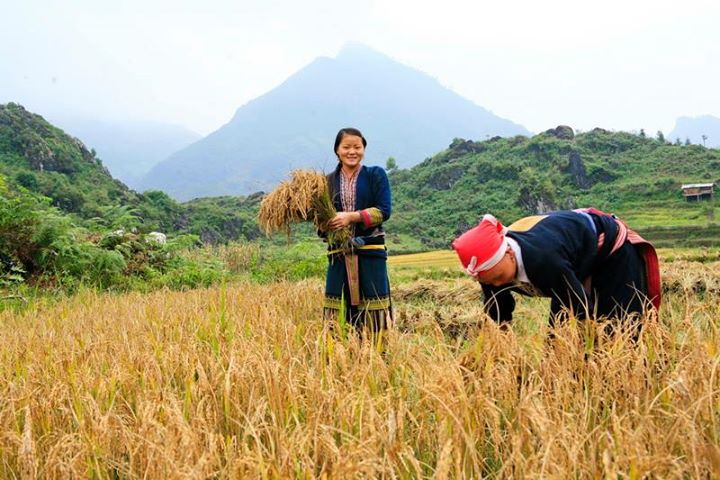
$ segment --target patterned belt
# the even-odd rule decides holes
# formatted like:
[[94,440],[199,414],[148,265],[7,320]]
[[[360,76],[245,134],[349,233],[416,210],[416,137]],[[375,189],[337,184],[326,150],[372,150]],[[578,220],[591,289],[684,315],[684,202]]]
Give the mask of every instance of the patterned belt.
[[[353,247],[353,250],[365,250],[384,249],[386,248],[384,244],[379,244],[381,245],[365,245],[358,247]],[[343,249],[335,249],[330,251],[329,252],[328,250],[327,255],[331,255],[339,253],[351,253],[347,250]]]

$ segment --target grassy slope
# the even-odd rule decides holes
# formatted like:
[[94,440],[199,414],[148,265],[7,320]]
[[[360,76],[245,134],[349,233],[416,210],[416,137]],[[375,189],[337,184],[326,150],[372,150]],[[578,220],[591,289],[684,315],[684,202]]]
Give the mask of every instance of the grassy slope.
[[120,182],[113,179],[92,152],[88,151],[83,144],[47,122],[41,117],[25,110],[21,105],[11,104],[0,105],[0,172],[11,181],[50,198],[55,205],[68,212],[76,213],[86,218],[101,214],[100,206],[137,203],[137,195]]
[[706,227],[715,224],[716,210],[713,202],[686,203],[679,192],[683,183],[720,180],[720,151],[694,146],[678,146],[622,132],[615,133],[595,130],[565,140],[547,133],[530,138],[518,137],[478,142],[456,140],[449,148],[411,169],[394,172],[391,176],[396,213],[387,225],[398,250],[414,251],[419,243],[426,248],[445,248],[459,232],[474,224],[483,213],[492,212],[507,224],[524,215],[556,209],[592,206],[616,213],[640,230],[658,226],[673,227],[697,226]]
[[[409,170],[396,171],[390,174],[394,197],[394,215],[387,224],[388,238],[391,253],[420,251],[447,247],[457,234],[475,224],[484,212],[493,212],[507,224],[524,215],[547,210],[591,205],[618,214],[647,237],[661,245],[702,245],[720,241],[720,227],[715,220],[719,214],[713,202],[686,203],[678,190],[682,183],[720,180],[720,151],[696,146],[673,145],[623,132],[612,133],[598,129],[566,139],[549,132],[531,137],[497,138],[482,142],[455,140],[450,147]],[[243,197],[220,197],[179,204],[160,192],[138,194],[112,178],[94,155],[79,142],[17,104],[0,105],[0,173],[12,184],[18,184],[51,198],[55,205],[84,219],[107,216],[108,209],[120,206],[134,209],[144,220],[144,228],[193,233],[207,241],[248,240],[260,236],[255,221],[260,194]]]
[[160,191],[137,193],[112,177],[92,151],[88,151],[82,143],[49,123],[40,116],[29,112],[18,104],[0,105],[0,174],[10,186],[22,186],[30,192],[50,198],[53,205],[70,214],[79,222],[101,216],[103,224],[117,228],[130,225],[113,225],[113,217],[128,213],[140,218],[140,228],[148,231],[156,229],[171,233],[193,233],[210,243],[257,238],[260,234],[254,219],[257,211],[260,195],[245,197],[221,197],[195,200],[181,205]]

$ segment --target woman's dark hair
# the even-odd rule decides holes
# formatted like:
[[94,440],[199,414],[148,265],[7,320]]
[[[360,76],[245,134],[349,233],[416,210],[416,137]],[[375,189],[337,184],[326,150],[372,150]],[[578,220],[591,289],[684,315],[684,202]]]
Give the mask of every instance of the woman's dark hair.
[[355,128],[348,127],[340,129],[336,136],[333,152],[337,154],[337,150],[344,136],[347,135],[356,136],[361,138],[363,144],[363,148],[367,146],[367,141],[359,130]]

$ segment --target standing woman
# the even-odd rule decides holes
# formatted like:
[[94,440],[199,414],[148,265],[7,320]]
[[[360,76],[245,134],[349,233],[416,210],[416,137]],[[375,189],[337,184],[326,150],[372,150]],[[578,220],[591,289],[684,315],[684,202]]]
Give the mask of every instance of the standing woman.
[[390,291],[387,270],[387,253],[382,223],[391,216],[391,190],[386,172],[380,166],[362,166],[367,141],[360,131],[354,128],[342,128],[335,138],[334,151],[339,161],[335,170],[328,175],[328,182],[333,203],[338,213],[329,223],[331,230],[349,226],[352,240],[349,248],[343,250],[336,245],[329,245],[328,250],[329,263],[327,273],[324,307],[326,319],[336,319],[340,309],[344,309],[346,321],[358,328],[378,332],[386,328],[391,319],[391,308]]

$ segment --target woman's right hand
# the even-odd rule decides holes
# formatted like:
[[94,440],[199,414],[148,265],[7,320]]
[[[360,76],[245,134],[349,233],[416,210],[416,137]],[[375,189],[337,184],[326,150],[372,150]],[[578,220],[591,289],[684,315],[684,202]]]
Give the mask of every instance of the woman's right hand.
[[338,212],[335,217],[328,222],[328,225],[331,230],[338,230],[342,228],[346,227],[353,223],[361,221],[362,219],[359,212]]

